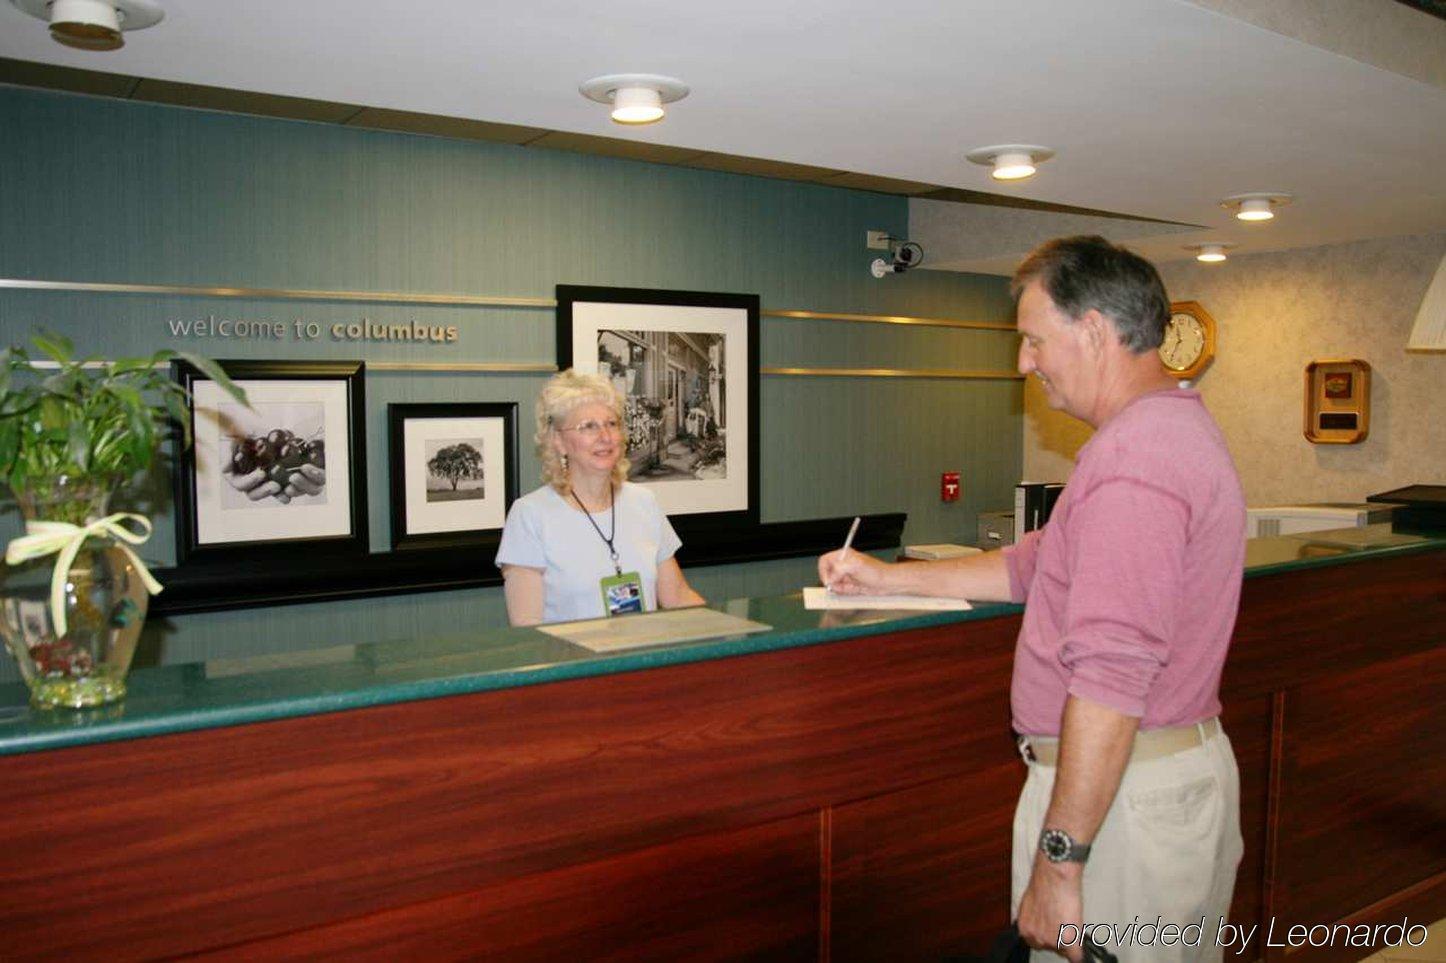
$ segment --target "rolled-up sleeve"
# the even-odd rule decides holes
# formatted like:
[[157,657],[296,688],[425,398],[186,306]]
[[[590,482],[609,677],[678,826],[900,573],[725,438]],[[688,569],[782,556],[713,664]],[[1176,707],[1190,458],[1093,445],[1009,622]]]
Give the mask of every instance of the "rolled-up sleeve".
[[1035,574],[1039,542],[1044,529],[1030,531],[1022,536],[1018,542],[1002,549],[1009,580],[1010,600],[1017,604],[1023,603],[1026,599]]
[[1165,487],[1132,478],[1117,478],[1101,483],[1073,505],[1070,546],[1072,579],[1059,652],[1060,663],[1069,671],[1068,693],[1132,716],[1143,717],[1148,694],[1166,663],[1184,589],[1184,554],[1190,515],[1189,503]]

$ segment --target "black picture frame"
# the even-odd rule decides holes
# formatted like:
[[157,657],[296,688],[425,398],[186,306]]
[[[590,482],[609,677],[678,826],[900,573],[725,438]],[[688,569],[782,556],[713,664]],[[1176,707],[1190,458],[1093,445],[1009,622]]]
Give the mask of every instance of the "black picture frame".
[[[391,494],[391,543],[393,550],[442,548],[489,544],[500,531],[507,511],[519,493],[518,404],[514,402],[493,403],[395,403],[387,405]],[[416,450],[444,441],[453,439],[474,449],[485,473],[478,487],[484,492],[466,512],[449,512],[446,499],[432,505],[430,486],[424,477],[430,466]],[[428,438],[425,431],[427,422],[437,422],[438,434]],[[452,520],[470,527],[437,529]],[[481,515],[484,525],[470,525],[475,519],[463,515]],[[454,491],[463,490],[455,487],[471,479],[453,478]],[[500,457],[501,469],[494,472],[491,460]],[[500,486],[487,495],[489,481]],[[418,429],[409,436],[410,425]],[[475,425],[456,424],[475,421]]]
[[[180,445],[174,474],[177,566],[204,566],[242,573],[265,561],[293,558],[298,547],[305,546],[308,555],[362,555],[368,553],[364,372],[363,361],[224,360],[217,362],[230,378],[246,388],[252,407],[248,411],[224,394],[192,364],[173,360],[172,375],[193,398],[188,412],[194,443],[189,447]],[[309,450],[301,457],[326,473],[322,493],[297,495],[294,500],[274,495],[252,498],[261,488],[252,488],[239,502],[233,484],[226,490],[229,458],[240,435],[270,418],[288,422],[272,430],[301,429],[291,441],[324,442],[323,451]],[[285,470],[287,466],[273,460],[271,468]]]
[[[635,463],[629,479],[650,488],[682,538],[758,526],[760,502],[759,473],[759,338],[760,296],[752,294],[609,287],[557,284],[557,366],[597,372],[601,363],[629,401],[629,458]],[[630,358],[618,358],[624,344],[629,345]],[[600,345],[606,332],[617,346]],[[646,449],[647,459],[635,457],[640,448]],[[703,468],[688,467],[690,456]],[[647,441],[638,441],[640,425]]]

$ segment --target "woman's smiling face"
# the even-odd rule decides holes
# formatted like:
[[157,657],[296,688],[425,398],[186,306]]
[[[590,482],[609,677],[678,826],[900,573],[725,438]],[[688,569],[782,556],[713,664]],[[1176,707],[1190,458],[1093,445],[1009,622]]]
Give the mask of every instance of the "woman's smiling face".
[[581,404],[568,413],[554,431],[555,447],[559,454],[565,455],[570,472],[596,476],[609,475],[624,453],[626,441],[616,410],[600,401]]

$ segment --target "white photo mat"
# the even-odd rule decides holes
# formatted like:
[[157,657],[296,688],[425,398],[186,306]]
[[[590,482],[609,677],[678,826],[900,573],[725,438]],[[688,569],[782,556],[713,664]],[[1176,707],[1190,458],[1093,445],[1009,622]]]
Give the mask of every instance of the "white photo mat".
[[579,300],[572,304],[572,367],[579,372],[592,373],[598,371],[598,332],[611,330],[723,334],[727,477],[720,479],[675,480],[637,483],[651,490],[666,515],[749,510],[749,430],[748,311],[740,308],[634,303],[592,302]]
[[[443,533],[502,528],[505,519],[508,467],[506,463],[505,419],[498,417],[473,417],[439,418],[416,417],[407,419],[403,425],[403,455],[405,467],[405,505],[406,531],[408,535]],[[484,497],[467,500],[428,502],[425,443],[432,441],[481,440]]]
[[267,541],[348,536],[352,534],[350,425],[347,382],[333,379],[236,380],[257,410],[297,411],[320,405],[319,434],[325,441],[325,497],[302,497],[285,504],[272,497],[253,503],[235,500],[236,493],[222,473],[232,432],[257,430],[265,426],[252,415],[239,422],[223,412],[235,408],[235,401],[210,380],[196,380],[193,384],[196,544],[202,546]]

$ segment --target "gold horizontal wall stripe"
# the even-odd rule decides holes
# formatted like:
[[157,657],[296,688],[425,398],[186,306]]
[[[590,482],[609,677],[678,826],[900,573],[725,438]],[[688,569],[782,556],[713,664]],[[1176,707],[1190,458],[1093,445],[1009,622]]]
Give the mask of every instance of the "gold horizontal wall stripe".
[[521,373],[554,373],[558,371],[557,365],[552,363],[498,362],[402,362],[366,361],[367,371],[444,372]]
[[996,370],[914,369],[808,367],[763,367],[759,370],[764,374],[790,376],[863,377],[893,377],[946,378],[972,380],[1022,380],[1024,376],[1014,371]]
[[[559,368],[553,363],[495,362],[378,362],[369,361],[365,363],[367,370],[374,371],[436,372],[453,373],[555,373]],[[31,367],[43,370],[56,370],[60,368],[59,363],[48,359],[30,361]],[[83,364],[86,369],[102,369],[114,362],[106,361],[91,361]],[[154,367],[164,368],[169,364],[164,362]]]
[[51,281],[0,278],[0,288],[81,292],[175,295],[228,298],[342,301],[501,307],[552,308],[556,306],[556,299],[544,298],[426,294],[414,294],[394,292],[334,291],[298,289],[278,289],[213,286],[164,285]]
[[[1023,376],[1016,372],[999,370],[907,369],[800,367],[760,367],[760,374],[790,376],[948,378],[970,380],[1021,380]],[[553,373],[559,370],[557,364],[542,362],[410,362],[366,361],[366,368],[371,371],[465,373]],[[58,363],[47,359],[32,360],[31,365],[38,369],[59,369]],[[88,368],[103,368],[110,362],[94,361],[84,364]]]
[[[130,294],[141,294],[254,299],[339,301],[549,309],[557,306],[556,300],[551,298],[433,294],[384,292],[257,288],[226,286],[174,285],[59,281],[0,278],[0,289]],[[1012,332],[1018,330],[1011,324],[922,317],[764,309],[761,313],[766,317],[945,327]]]
[[1017,328],[1012,324],[904,316],[831,313],[796,310],[765,310],[761,313],[766,316],[801,319],[830,320],[870,323],[948,327],[968,329],[1016,332]]

